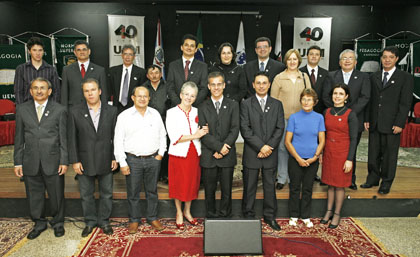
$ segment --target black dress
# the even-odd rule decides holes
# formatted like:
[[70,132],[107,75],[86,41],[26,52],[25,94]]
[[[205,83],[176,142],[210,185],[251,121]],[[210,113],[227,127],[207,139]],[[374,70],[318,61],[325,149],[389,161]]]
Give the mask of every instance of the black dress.
[[233,60],[231,64],[227,65],[220,63],[216,63],[209,67],[209,73],[211,72],[218,71],[224,74],[225,78],[225,83],[226,85],[223,94],[224,96],[240,103],[245,96],[247,92],[247,86],[246,77],[242,67],[237,65]]

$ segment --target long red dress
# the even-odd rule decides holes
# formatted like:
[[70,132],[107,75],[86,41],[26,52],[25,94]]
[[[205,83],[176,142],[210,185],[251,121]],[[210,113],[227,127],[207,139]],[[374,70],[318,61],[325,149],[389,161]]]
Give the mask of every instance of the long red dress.
[[169,197],[177,199],[181,201],[189,201],[193,200],[197,198],[200,184],[201,169],[199,164],[200,162],[200,157],[199,157],[193,142],[191,140],[186,158],[170,155],[169,156],[168,170],[169,192]]
[[326,112],[325,116],[326,138],[325,148],[323,153],[322,174],[321,181],[328,185],[336,187],[349,187],[351,184],[352,172],[344,173],[343,167],[348,156],[350,145],[350,140],[348,119],[351,109],[346,110],[345,114],[338,116],[332,115],[329,107]]

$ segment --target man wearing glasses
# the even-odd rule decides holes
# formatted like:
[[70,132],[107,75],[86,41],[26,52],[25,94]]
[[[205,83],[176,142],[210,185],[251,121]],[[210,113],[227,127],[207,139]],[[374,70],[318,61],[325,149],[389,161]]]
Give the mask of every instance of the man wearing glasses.
[[131,93],[134,88],[143,84],[146,80],[146,72],[144,69],[137,66],[133,64],[135,57],[136,51],[133,45],[123,45],[121,57],[122,55],[123,64],[111,67],[108,74],[110,90],[111,94],[113,97],[113,106],[118,107],[118,114],[134,105],[131,97]]
[[98,80],[102,90],[101,98],[102,102],[106,103],[108,93],[106,81],[106,76],[104,68],[91,62],[89,58],[91,53],[89,43],[83,40],[77,40],[74,44],[74,53],[77,58],[77,62],[74,63],[63,68],[62,76],[61,99],[61,104],[70,108],[73,106],[85,101],[82,90],[81,83],[84,79],[91,78]]
[[272,49],[271,44],[271,40],[266,37],[260,37],[255,40],[255,51],[258,57],[257,59],[249,62],[244,66],[244,70],[246,75],[248,87],[247,99],[252,96],[255,95],[255,91],[253,87],[254,75],[258,72],[266,72],[269,78],[270,85],[271,84],[275,76],[281,72],[286,68],[284,64],[273,59],[269,57]]
[[[357,142],[357,146],[359,144],[362,133],[364,129],[364,112],[370,98],[371,88],[368,74],[355,69],[357,62],[357,55],[352,49],[344,49],[339,56],[339,64],[341,69],[330,73],[332,83],[330,87],[338,83],[345,83],[350,88],[350,96],[345,105],[357,114],[357,117],[359,122]],[[350,189],[357,190],[355,171],[356,173],[356,154],[354,157],[353,164],[352,183]],[[324,102],[328,108],[333,106],[330,94],[330,88],[324,91]]]

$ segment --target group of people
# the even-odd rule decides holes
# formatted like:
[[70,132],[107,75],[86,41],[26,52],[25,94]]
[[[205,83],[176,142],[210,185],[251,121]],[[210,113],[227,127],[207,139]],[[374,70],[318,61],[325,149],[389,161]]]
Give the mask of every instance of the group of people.
[[[97,225],[106,235],[114,232],[108,221],[112,211],[113,171],[118,169],[126,178],[129,224],[129,233],[136,233],[141,222],[140,209],[140,192],[143,185],[147,200],[146,220],[157,231],[165,229],[158,218],[158,201],[157,184],[159,176],[168,178],[170,198],[174,198],[176,210],[176,228],[185,228],[184,218],[193,226],[200,224],[191,214],[191,201],[197,198],[201,179],[204,185],[206,218],[229,218],[232,213],[232,184],[234,168],[237,162],[235,143],[240,132],[244,140],[242,213],[244,218],[255,218],[255,202],[258,178],[261,171],[264,192],[263,207],[263,221],[276,231],[281,229],[276,220],[277,207],[276,190],[281,190],[287,182],[290,186],[289,210],[291,226],[297,226],[299,217],[307,227],[313,227],[310,216],[313,183],[317,178],[318,167],[322,163],[321,181],[328,185],[327,211],[320,222],[334,229],[338,226],[346,187],[358,190],[355,181],[355,152],[363,130],[369,130],[369,144],[368,177],[362,189],[380,185],[378,193],[388,194],[395,175],[400,135],[410,108],[413,88],[412,76],[396,68],[399,56],[397,47],[386,47],[381,54],[382,70],[370,76],[355,69],[357,58],[355,51],[346,49],[339,56],[340,71],[329,72],[318,66],[321,56],[321,49],[315,45],[308,49],[308,65],[299,68],[302,58],[296,49],[291,49],[284,55],[284,64],[270,58],[271,42],[266,36],[255,40],[255,50],[258,58],[241,67],[236,64],[234,47],[229,43],[220,44],[217,60],[211,67],[194,58],[199,43],[195,36],[186,34],[181,42],[182,57],[170,63],[166,83],[162,78],[161,67],[152,64],[145,70],[133,64],[136,52],[134,46],[126,45],[121,49],[123,64],[109,68],[108,77],[104,68],[89,61],[91,50],[87,41],[76,41],[73,49],[78,61],[63,68],[61,85],[55,69],[42,60],[44,44],[37,38],[31,38],[27,45],[32,60],[16,68],[15,81],[16,105],[15,174],[24,180],[29,203],[30,215],[36,224],[27,238],[36,239],[47,227],[44,206],[45,189],[49,196],[52,219],[49,221],[57,237],[64,235],[64,176],[70,163],[77,175],[85,223],[82,236],[87,237]],[[98,180],[100,197],[98,211],[95,206],[95,180]],[[219,182],[221,190],[221,201],[217,209],[215,194]]]

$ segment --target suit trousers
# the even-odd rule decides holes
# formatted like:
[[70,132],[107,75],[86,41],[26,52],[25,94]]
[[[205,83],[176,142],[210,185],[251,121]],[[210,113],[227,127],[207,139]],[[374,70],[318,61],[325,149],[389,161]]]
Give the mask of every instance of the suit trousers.
[[[113,172],[108,173],[103,175],[92,176],[84,175],[77,175],[78,179],[80,192],[82,203],[82,207],[86,225],[93,227],[98,225],[102,227],[109,224],[109,218],[111,214],[112,210],[113,184]],[[96,210],[95,198],[94,194],[95,190],[95,179],[98,178],[99,194],[100,192],[99,206],[98,213]]]
[[309,167],[301,167],[294,157],[290,156],[288,164],[289,170],[290,183],[289,202],[289,213],[290,217],[299,218],[305,219],[310,217],[311,206],[313,185],[315,178],[319,165],[318,160],[310,165]]
[[288,170],[288,165],[289,153],[285,145],[285,137],[288,121],[289,120],[285,119],[285,127],[281,141],[279,145],[278,152],[278,162],[277,181],[278,183],[285,184],[289,181]]
[[49,176],[45,175],[41,165],[40,166],[38,174],[34,176],[29,176],[25,175],[24,179],[27,197],[28,198],[30,214],[32,219],[35,223],[34,229],[41,230],[47,226],[47,220],[45,216],[45,190],[47,190],[49,200],[52,219],[49,224],[53,227],[58,227],[63,226],[64,222],[64,175],[59,175],[57,174]]
[[[232,184],[234,167],[216,167],[212,168],[202,168],[204,184],[205,193],[206,215],[207,218],[225,217],[229,217],[231,213],[232,209]],[[215,195],[218,181],[220,182],[221,192],[221,199],[219,209],[219,214],[217,214],[216,209],[216,204]]]
[[[356,152],[354,155],[353,161],[353,165],[352,180],[352,184],[355,184],[356,180]],[[357,138],[356,149],[357,151],[357,147],[359,144],[361,139],[362,133],[363,132],[358,132]]]
[[147,204],[147,210],[146,217],[149,223],[157,219],[158,209],[158,202],[157,183],[160,170],[161,162],[153,157],[147,158],[141,158],[128,155],[127,160],[128,165],[130,168],[130,174],[126,176],[127,196],[128,201],[129,219],[130,222],[141,222],[140,207],[140,195],[142,184],[144,187]]
[[[276,173],[276,168],[267,169],[261,168],[262,176],[264,197],[263,202],[263,212],[264,218],[270,220],[274,220],[276,216],[277,210],[277,203],[275,185]],[[251,169],[244,167],[243,172],[243,189],[242,210],[244,217],[248,217],[252,218],[255,217],[255,212],[254,207],[256,195],[258,178],[259,172],[260,169]]]
[[370,184],[378,184],[380,179],[382,179],[381,187],[390,188],[392,184],[395,177],[397,165],[398,154],[400,142],[400,134],[383,134],[376,130],[369,132],[368,159],[368,174],[366,182]]

